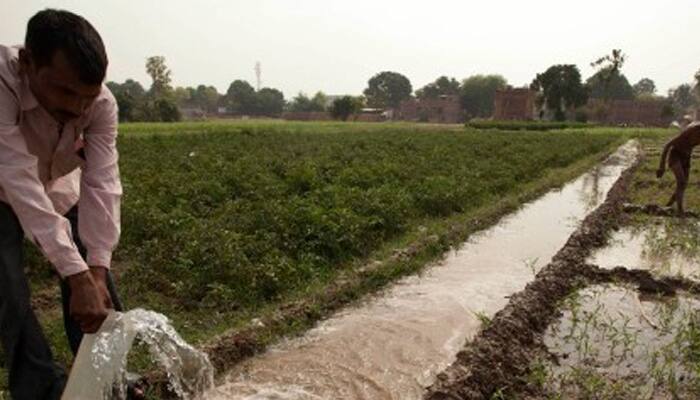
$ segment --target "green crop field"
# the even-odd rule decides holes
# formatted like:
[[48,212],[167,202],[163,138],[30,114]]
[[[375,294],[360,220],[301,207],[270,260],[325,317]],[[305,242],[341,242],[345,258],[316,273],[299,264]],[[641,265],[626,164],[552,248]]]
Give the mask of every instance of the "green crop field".
[[[475,219],[492,220],[550,187],[564,183],[591,166],[625,139],[626,133],[612,129],[514,133],[495,130],[481,131],[464,127],[410,124],[292,123],[268,121],[122,125],[119,145],[121,174],[125,192],[122,213],[122,237],[114,265],[126,305],[151,309],[169,314],[186,339],[202,344],[214,335],[247,324],[251,318],[270,312],[291,299],[309,300],[340,273],[350,271],[372,261],[385,259],[394,251],[430,235],[439,237],[440,249],[419,260],[422,265],[465,236],[449,237],[449,228]],[[34,293],[55,300],[56,307],[46,307],[38,311],[61,360],[69,360],[62,329],[52,269],[31,251],[30,276]],[[402,274],[417,270],[394,265],[377,287]],[[461,231],[466,235],[475,229],[467,227]]]

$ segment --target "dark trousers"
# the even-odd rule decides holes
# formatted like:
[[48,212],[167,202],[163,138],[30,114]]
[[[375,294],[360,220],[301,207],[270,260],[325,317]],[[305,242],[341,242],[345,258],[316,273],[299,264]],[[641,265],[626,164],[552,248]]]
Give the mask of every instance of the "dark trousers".
[[[13,400],[52,400],[60,398],[66,379],[66,375],[62,368],[54,363],[52,352],[33,311],[31,307],[29,285],[24,272],[23,247],[24,233],[15,214],[9,205],[0,201],[0,337],[9,374],[8,380],[10,393]],[[71,318],[69,311],[70,289],[66,282],[60,281],[65,332],[71,349],[75,355],[79,347],[83,334],[77,322]],[[79,237],[77,207],[73,207],[66,215],[71,224],[74,240],[82,256],[86,258],[86,251]],[[112,277],[108,274],[107,286],[116,310],[121,311],[122,307],[116,292]]]

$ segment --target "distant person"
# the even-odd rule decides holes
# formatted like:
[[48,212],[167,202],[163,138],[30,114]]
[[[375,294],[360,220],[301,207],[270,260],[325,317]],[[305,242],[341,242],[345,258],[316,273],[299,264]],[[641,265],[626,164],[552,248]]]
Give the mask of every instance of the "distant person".
[[676,181],[676,186],[674,192],[666,205],[668,207],[672,206],[675,202],[679,214],[683,216],[684,212],[683,200],[685,191],[688,186],[692,151],[694,147],[700,144],[700,125],[696,124],[691,124],[678,135],[667,143],[662,151],[659,169],[657,171],[657,178],[661,178],[664,174],[666,165],[673,171]]
[[111,257],[120,235],[120,200],[122,193],[117,161],[117,105],[112,95],[103,83],[108,62],[104,46],[99,34],[86,19],[69,12],[47,9],[36,14],[28,22],[24,47],[0,47],[0,331],[11,398],[18,400],[60,399],[66,380],[66,373],[54,363],[51,350],[31,306],[29,286],[24,270],[23,241],[25,236],[38,246],[55,268],[60,278],[65,331],[72,351],[77,351],[84,333],[96,332],[111,309],[122,310],[110,273]]

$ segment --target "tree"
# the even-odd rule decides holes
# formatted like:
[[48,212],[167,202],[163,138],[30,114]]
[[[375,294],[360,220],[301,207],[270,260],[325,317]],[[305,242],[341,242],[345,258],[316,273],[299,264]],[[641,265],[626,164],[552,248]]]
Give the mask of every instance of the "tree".
[[234,114],[238,114],[247,115],[254,114],[257,107],[257,98],[255,90],[247,81],[240,80],[236,80],[231,83],[226,93],[227,107],[229,111]]
[[194,107],[193,100],[194,93],[195,89],[191,87],[175,87],[172,93],[172,96],[176,103],[180,107]]
[[647,78],[643,78],[633,86],[634,93],[637,97],[642,96],[653,96],[656,92],[656,86],[653,80]]
[[415,94],[417,98],[435,98],[444,95],[459,95],[460,86],[459,82],[453,78],[449,78],[445,76],[441,76],[432,83],[427,84],[422,88],[417,90]]
[[151,92],[157,97],[165,94],[171,90],[171,72],[165,64],[165,58],[162,56],[152,56],[147,59],[146,65],[146,69],[153,82],[151,88]]
[[311,99],[312,106],[314,109],[314,111],[325,111],[327,107],[328,101],[328,97],[322,91],[318,91]]
[[284,109],[285,103],[284,95],[281,91],[271,88],[263,88],[256,93],[257,99],[257,104],[258,108],[257,112],[259,115],[274,116],[280,115]]
[[507,86],[507,82],[505,78],[499,75],[475,75],[468,78],[463,81],[460,89],[460,102],[468,118],[480,117],[485,118],[491,117],[493,113],[495,92],[499,89],[503,89]]
[[696,98],[697,101],[700,102],[700,70],[699,70],[695,73],[694,77],[695,81],[694,88],[694,90]]
[[410,81],[403,75],[397,72],[383,71],[372,77],[368,82],[368,86],[363,92],[370,107],[383,108],[395,108],[399,106],[402,101],[410,98],[413,90]]
[[669,90],[668,96],[672,106],[674,115],[677,117],[682,117],[688,110],[690,108],[697,104],[696,99],[693,94],[692,86],[689,84],[682,84],[675,88]]
[[122,85],[116,82],[108,82],[106,84],[114,96],[117,102],[119,111],[119,120],[125,122],[142,120],[144,116],[143,108],[146,100],[146,92],[140,83],[128,78]]
[[168,122],[175,122],[181,120],[181,114],[179,109],[173,98],[169,97],[162,97],[157,99],[156,99],[153,105],[154,110],[157,114],[157,119],[153,118],[157,121]]
[[626,77],[622,73],[618,72],[612,73],[608,70],[604,70],[598,72],[589,78],[586,82],[591,98],[603,99],[605,101],[617,99],[624,100],[632,100],[635,96],[634,88],[630,84]]
[[323,93],[319,91],[311,99],[305,94],[301,92],[295,97],[292,100],[289,105],[289,111],[296,112],[320,112],[325,111],[326,105],[326,101],[327,97]]
[[598,72],[602,72],[607,71],[609,77],[619,72],[626,61],[627,57],[625,54],[623,54],[621,49],[613,49],[611,54],[602,57],[591,63],[591,67],[597,68]]
[[606,101],[614,99],[622,99],[629,100],[634,98],[634,90],[625,76],[621,73],[621,69],[628,57],[619,49],[613,49],[611,53],[602,57],[591,63],[591,67],[597,68],[597,72],[592,77],[587,80],[591,98],[601,98]]
[[549,110],[553,112],[556,120],[562,121],[566,119],[565,111],[574,109],[585,104],[588,98],[587,92],[581,81],[581,75],[576,65],[554,65],[547,69],[544,73],[538,74],[531,84],[531,89],[540,93],[540,102]]
[[214,113],[217,111],[219,98],[220,96],[216,88],[212,86],[199,85],[198,87],[191,92],[191,96],[192,102],[194,106],[199,108],[204,111]]
[[350,116],[359,112],[362,106],[362,100],[351,96],[344,96],[334,100],[329,110],[330,115],[335,119],[346,121]]

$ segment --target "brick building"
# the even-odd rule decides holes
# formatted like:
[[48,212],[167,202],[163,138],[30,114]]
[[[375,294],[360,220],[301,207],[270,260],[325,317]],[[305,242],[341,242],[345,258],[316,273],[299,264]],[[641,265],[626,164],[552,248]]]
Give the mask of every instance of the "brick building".
[[494,99],[494,107],[493,120],[531,120],[537,117],[535,102],[536,92],[526,88],[509,88],[496,91]]
[[587,105],[589,120],[600,123],[615,125],[633,125],[656,126],[666,126],[671,122],[672,116],[666,109],[666,103],[662,100],[610,100],[607,104],[604,100],[598,99],[590,99]]
[[464,114],[458,95],[443,95],[435,98],[414,99],[414,98],[401,102],[400,107],[394,112],[394,118],[407,121],[412,121],[438,123],[459,123],[464,122]]

